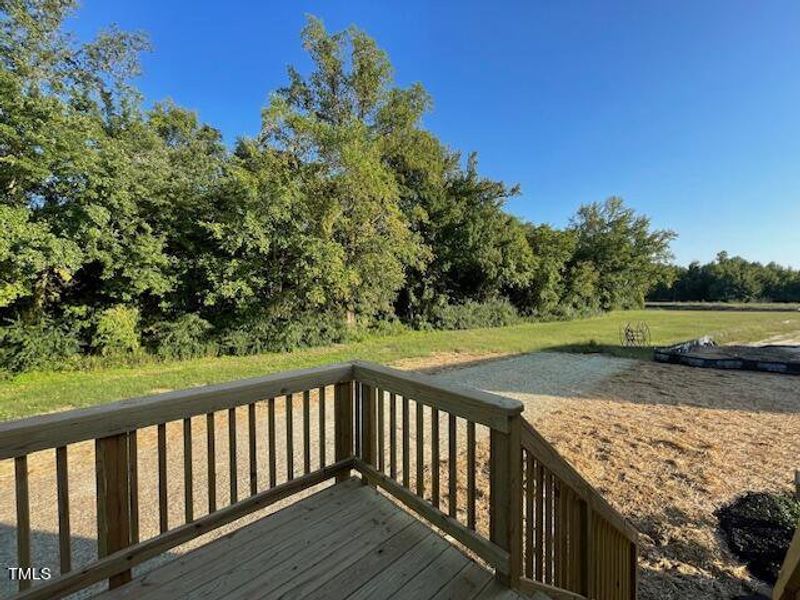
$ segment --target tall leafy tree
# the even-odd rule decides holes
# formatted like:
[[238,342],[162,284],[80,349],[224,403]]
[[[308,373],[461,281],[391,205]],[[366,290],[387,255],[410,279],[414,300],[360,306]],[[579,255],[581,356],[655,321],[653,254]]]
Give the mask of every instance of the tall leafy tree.
[[398,183],[393,172],[383,160],[383,140],[394,110],[390,65],[385,53],[377,47],[373,40],[356,28],[330,34],[319,20],[311,17],[302,34],[303,43],[314,64],[314,70],[306,77],[290,68],[290,84],[275,95],[263,113],[262,146],[274,152],[287,155],[292,175],[300,183],[300,194],[314,220],[309,224],[321,239],[333,240],[339,251],[328,255],[330,269],[341,274],[341,283],[329,300],[352,320],[359,315],[369,316],[390,312],[395,295],[403,283],[406,269],[420,261],[424,253],[420,240],[409,227],[401,209]]

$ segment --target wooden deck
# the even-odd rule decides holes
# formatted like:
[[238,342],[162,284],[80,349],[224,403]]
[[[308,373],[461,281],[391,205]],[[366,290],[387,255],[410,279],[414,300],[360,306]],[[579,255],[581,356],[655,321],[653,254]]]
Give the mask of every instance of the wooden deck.
[[143,599],[147,600],[189,598],[200,600],[260,598],[370,599],[374,598],[415,599],[516,599],[522,596],[495,582],[491,572],[469,558],[425,524],[358,479],[352,479],[331,487],[184,555],[120,587],[96,596],[102,600]]

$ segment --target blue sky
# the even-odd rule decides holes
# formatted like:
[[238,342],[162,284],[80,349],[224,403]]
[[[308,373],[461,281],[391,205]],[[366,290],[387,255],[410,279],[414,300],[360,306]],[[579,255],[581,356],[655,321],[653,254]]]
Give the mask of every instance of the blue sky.
[[800,2],[793,1],[528,1],[299,1],[262,2],[85,0],[68,27],[84,40],[111,23],[149,33],[154,51],[143,59],[145,72],[138,82],[148,101],[168,98],[197,111],[203,120],[221,129],[228,140],[258,132],[261,111],[271,91],[286,83],[286,65],[310,66],[300,46],[299,33],[308,12],[320,16],[331,30],[355,24],[370,33],[390,55],[400,86],[420,81],[434,97],[434,109],[424,123],[453,149],[478,151],[483,174],[522,185],[523,195],[510,201],[508,210],[528,220],[563,226],[579,205],[619,194],[633,207],[651,216],[655,226],[674,229],[680,236],[673,246],[677,263],[712,259],[718,250],[800,267]]

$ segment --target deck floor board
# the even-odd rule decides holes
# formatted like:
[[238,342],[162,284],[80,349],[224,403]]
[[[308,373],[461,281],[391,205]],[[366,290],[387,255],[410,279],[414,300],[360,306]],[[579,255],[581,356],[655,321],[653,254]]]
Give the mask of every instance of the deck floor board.
[[433,530],[369,486],[351,480],[328,488],[171,561],[117,589],[95,596],[100,600],[142,599],[149,600],[188,598],[203,600],[244,599],[312,598],[318,600],[357,600],[361,598],[425,599],[472,598],[521,598],[516,594],[494,582],[491,572],[473,561]]

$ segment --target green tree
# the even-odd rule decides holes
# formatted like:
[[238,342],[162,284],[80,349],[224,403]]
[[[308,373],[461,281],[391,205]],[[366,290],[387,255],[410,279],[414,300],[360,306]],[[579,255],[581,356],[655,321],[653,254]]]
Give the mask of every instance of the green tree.
[[621,198],[611,197],[604,202],[580,206],[569,228],[574,231],[577,238],[573,264],[590,263],[597,274],[598,305],[603,309],[633,308],[641,306],[648,291],[666,275],[665,266],[672,257],[668,246],[677,234],[668,230],[652,230],[649,218],[625,206]]
[[299,182],[301,196],[313,220],[309,226],[321,239],[334,241],[338,250],[327,254],[328,268],[339,275],[338,294],[332,295],[330,302],[351,320],[360,315],[367,317],[391,312],[393,300],[404,281],[406,269],[422,260],[424,249],[418,236],[413,233],[401,209],[399,188],[395,175],[383,159],[384,139],[392,121],[392,96],[391,69],[387,56],[367,35],[354,27],[330,35],[319,20],[311,17],[302,33],[303,43],[315,66],[308,78],[290,68],[290,85],[274,95],[264,112],[261,139],[263,147],[286,156],[292,178]]

